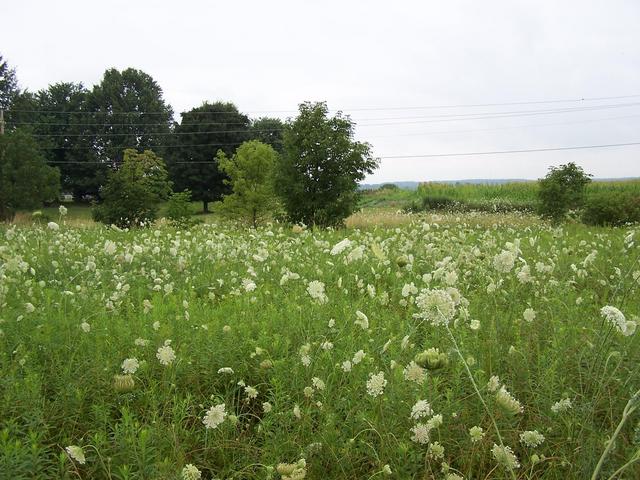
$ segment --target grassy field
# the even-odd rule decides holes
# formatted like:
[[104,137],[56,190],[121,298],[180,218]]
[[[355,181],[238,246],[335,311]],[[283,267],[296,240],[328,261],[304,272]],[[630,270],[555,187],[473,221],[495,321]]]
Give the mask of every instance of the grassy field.
[[389,228],[362,215],[346,230],[310,231],[275,225],[252,231],[209,222],[182,232],[166,226],[127,232],[102,227],[80,228],[61,222],[59,229],[28,225],[0,226],[0,477],[15,479],[249,479],[354,478],[443,479],[588,479],[599,469],[598,478],[640,478],[640,399],[627,403],[640,388],[640,334],[633,331],[640,309],[640,230],[588,228],[577,224],[555,229],[525,214],[406,215],[383,209],[375,214],[391,217]]
[[[472,209],[489,211],[496,210],[516,210],[535,211],[537,203],[538,186],[536,181],[530,182],[518,182],[499,184],[456,184],[432,182],[423,183],[417,190],[389,189],[390,188],[364,191],[360,204],[362,208],[377,207],[384,207],[401,209],[413,204],[421,207],[424,197],[435,199],[449,199],[460,204],[468,205]],[[587,186],[587,195],[603,192],[610,192],[617,191],[628,192],[640,196],[640,178],[621,181],[594,181]]]

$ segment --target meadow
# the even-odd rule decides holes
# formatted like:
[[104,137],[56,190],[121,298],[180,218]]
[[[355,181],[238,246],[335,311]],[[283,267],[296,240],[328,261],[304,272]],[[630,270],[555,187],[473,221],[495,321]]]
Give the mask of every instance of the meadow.
[[455,214],[413,215],[387,213],[390,224],[351,218],[348,229],[314,230],[275,224],[252,230],[214,221],[179,230],[161,222],[152,228],[127,231],[95,225],[87,229],[61,216],[50,225],[0,225],[0,477],[15,479],[359,479],[639,479],[640,473],[640,333],[635,332],[640,312],[640,230],[636,227],[605,229],[573,224],[553,226],[526,215]]
[[[412,190],[396,188],[382,188],[364,191],[359,205],[364,208],[385,206],[399,208],[409,208],[415,210],[437,210],[441,209],[458,210],[474,210],[490,212],[510,212],[514,211],[535,212],[538,206],[538,183],[534,181],[516,181],[503,183],[488,183],[484,184],[425,182],[420,185],[417,190]],[[620,192],[640,197],[640,179],[630,179],[626,180],[605,181],[599,180],[593,181],[587,186],[586,193],[587,197],[601,193],[609,193]]]

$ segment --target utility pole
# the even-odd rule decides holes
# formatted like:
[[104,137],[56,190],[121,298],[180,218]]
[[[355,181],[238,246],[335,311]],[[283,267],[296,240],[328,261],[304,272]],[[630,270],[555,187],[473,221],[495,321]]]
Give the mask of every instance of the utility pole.
[[4,135],[4,130],[5,126],[4,119],[4,111],[1,107],[0,109],[0,135]]

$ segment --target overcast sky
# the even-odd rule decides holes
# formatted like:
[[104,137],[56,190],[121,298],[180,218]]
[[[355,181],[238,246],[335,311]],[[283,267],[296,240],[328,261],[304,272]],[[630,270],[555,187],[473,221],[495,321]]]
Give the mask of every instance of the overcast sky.
[[[0,5],[2,44],[0,52],[16,70],[21,87],[34,91],[59,81],[80,81],[89,87],[99,81],[105,69],[135,67],[148,73],[161,85],[166,100],[178,113],[199,105],[204,101],[232,101],[248,115],[293,116],[300,101],[327,100],[330,109],[341,109],[358,123],[357,138],[371,142],[376,157],[513,150],[640,142],[640,4],[637,0],[437,1],[202,1],[18,1]],[[537,178],[544,175],[549,166],[574,161],[596,177],[640,176],[640,145],[625,147],[495,155],[382,159],[380,167],[367,182],[440,180],[478,178]],[[602,100],[473,107],[468,105],[625,96]],[[421,108],[417,107],[467,105],[456,108]],[[497,119],[495,112],[514,112]]]

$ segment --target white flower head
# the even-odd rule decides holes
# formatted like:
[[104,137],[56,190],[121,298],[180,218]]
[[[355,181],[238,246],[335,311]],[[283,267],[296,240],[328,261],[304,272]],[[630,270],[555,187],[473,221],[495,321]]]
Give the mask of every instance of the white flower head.
[[560,413],[566,412],[568,410],[572,408],[572,403],[570,398],[565,398],[553,404],[551,408],[552,412],[557,414]]
[[82,448],[78,446],[73,445],[71,446],[67,446],[65,449],[70,458],[80,464],[85,464],[86,460],[84,452]]
[[135,374],[135,373],[139,367],[139,361],[135,357],[133,358],[128,358],[124,360],[121,366],[122,369],[124,374]]
[[376,374],[371,373],[367,382],[366,381],[367,392],[370,396],[375,397],[382,395],[386,386],[388,382],[384,377],[384,372],[381,371]]
[[412,409],[410,417],[411,419],[415,420],[432,415],[433,412],[429,403],[425,400],[420,400],[415,403]]
[[325,283],[315,280],[308,283],[307,291],[311,298],[315,300],[315,302],[319,304],[323,304],[327,303],[328,299],[325,293]]
[[175,352],[170,345],[166,344],[158,348],[156,355],[157,358],[162,365],[167,366],[171,364],[176,358]]
[[198,468],[191,464],[187,464],[183,469],[181,473],[182,477],[183,480],[200,480],[201,478],[201,473]]
[[356,315],[357,319],[353,322],[357,325],[360,326],[363,330],[367,330],[369,327],[369,321],[367,316],[362,312],[358,310],[357,312],[356,310]]
[[601,308],[600,312],[602,316],[618,330],[622,335],[629,336],[635,332],[637,325],[636,321],[631,320],[627,321],[623,313],[615,307],[611,306],[606,306]]
[[536,313],[532,308],[528,308],[524,311],[523,316],[524,320],[530,323],[534,321],[536,317]]
[[545,437],[540,433],[536,430],[531,431],[526,431],[520,434],[520,442],[528,447],[534,448],[540,445],[545,441]]
[[456,311],[456,305],[451,295],[448,291],[439,289],[424,289],[416,298],[416,305],[420,312],[414,316],[428,320],[434,326],[448,325],[450,321],[454,318]]
[[501,446],[494,444],[492,451],[493,456],[498,464],[509,470],[513,470],[519,468],[520,464],[517,458],[510,447],[506,446]]
[[227,415],[225,408],[225,404],[219,404],[209,408],[205,415],[203,419],[203,423],[207,429],[214,429],[218,427],[222,423],[223,423]]

